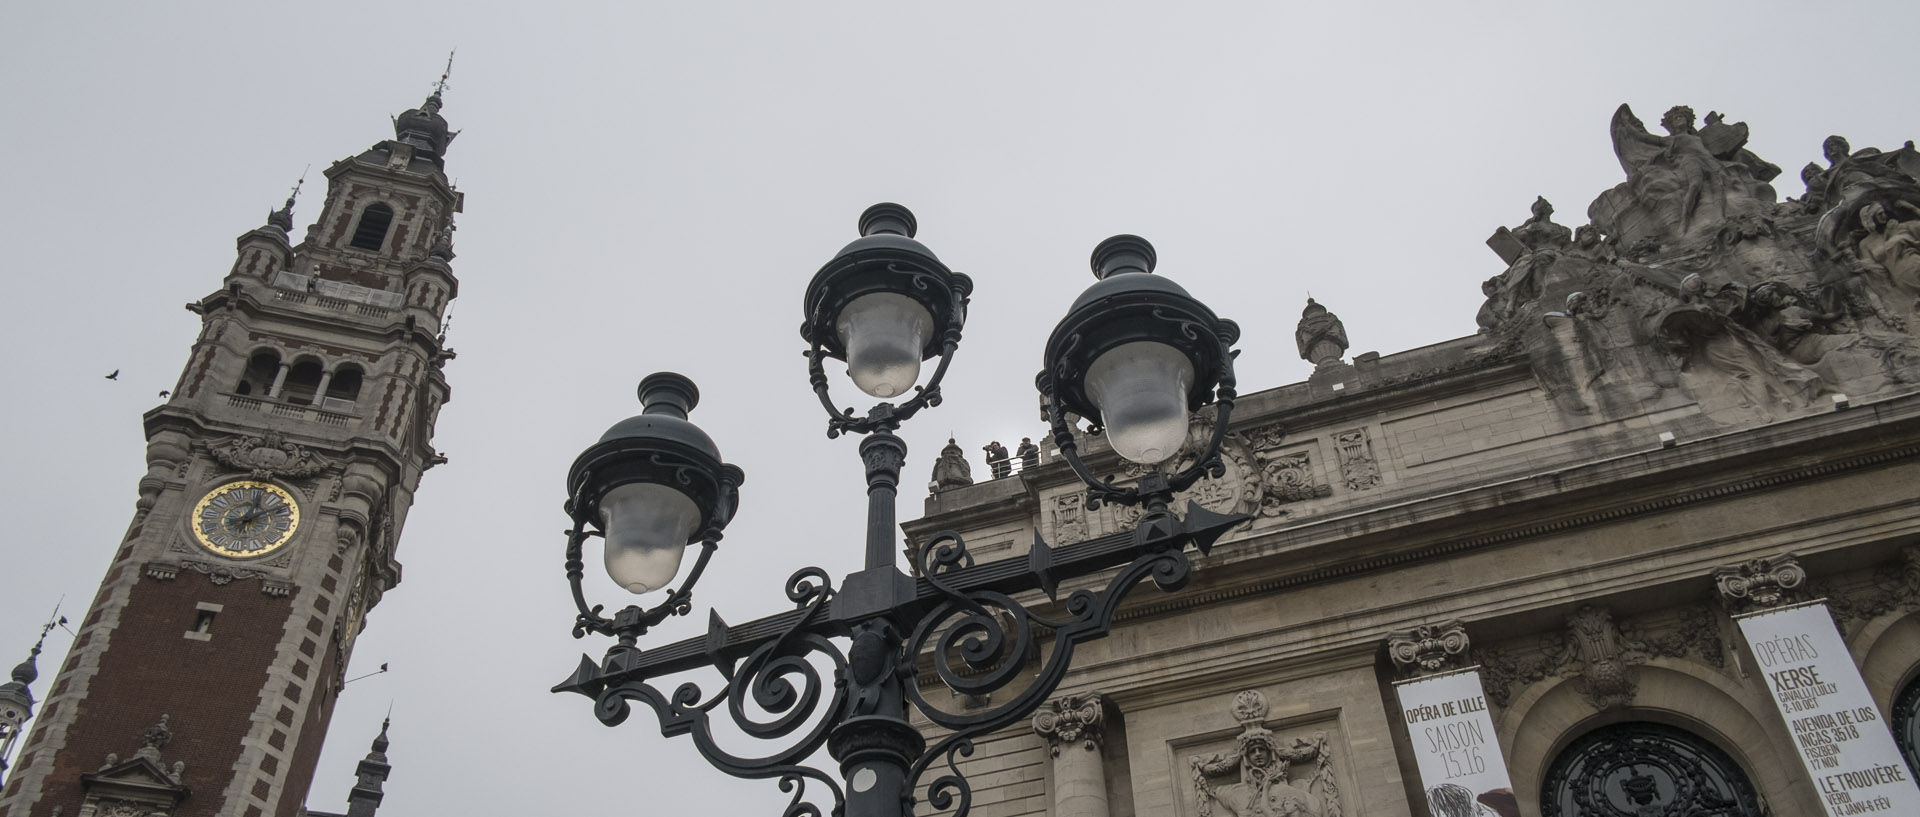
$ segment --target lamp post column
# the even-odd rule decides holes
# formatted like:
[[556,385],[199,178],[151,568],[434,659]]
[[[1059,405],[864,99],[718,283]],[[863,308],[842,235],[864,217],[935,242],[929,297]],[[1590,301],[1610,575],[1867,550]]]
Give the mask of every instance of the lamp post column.
[[884,427],[862,439],[860,447],[868,484],[869,507],[864,570],[849,577],[835,603],[835,615],[851,622],[852,643],[848,653],[849,690],[848,717],[828,735],[828,752],[839,762],[846,785],[847,817],[901,817],[909,813],[908,768],[925,749],[925,741],[906,719],[903,673],[912,671],[900,665],[903,630],[891,617],[915,596],[913,581],[895,567],[894,547],[897,488],[906,453],[905,441]]
[[893,568],[895,562],[894,551],[897,489],[901,470],[904,466],[906,451],[904,440],[888,430],[883,429],[865,437],[858,448],[865,464],[869,498],[869,511],[866,538],[865,569]]

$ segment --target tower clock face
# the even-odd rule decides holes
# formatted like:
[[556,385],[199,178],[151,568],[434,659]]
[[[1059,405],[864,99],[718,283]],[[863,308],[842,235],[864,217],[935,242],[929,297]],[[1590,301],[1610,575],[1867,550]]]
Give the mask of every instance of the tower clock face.
[[292,495],[275,485],[266,482],[243,480],[226,483],[215,488],[199,501],[194,510],[191,522],[195,538],[206,548],[222,555],[241,558],[265,555],[283,546],[291,540],[300,523],[300,509]]

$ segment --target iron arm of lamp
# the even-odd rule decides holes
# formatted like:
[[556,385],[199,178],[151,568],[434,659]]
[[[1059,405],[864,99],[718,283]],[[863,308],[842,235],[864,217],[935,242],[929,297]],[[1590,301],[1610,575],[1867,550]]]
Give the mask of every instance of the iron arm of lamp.
[[[1075,579],[1127,563],[1152,549],[1192,543],[1205,555],[1224,533],[1250,518],[1243,514],[1222,515],[1190,503],[1187,518],[1145,519],[1135,531],[1125,531],[1053,549],[1037,536],[1027,559],[1004,559],[954,570],[943,583],[962,592],[989,591],[1013,594],[1041,588],[1053,599],[1060,581]],[[553,688],[553,692],[572,691],[595,698],[605,686],[710,667],[720,661],[735,660],[790,631],[811,614],[827,627],[824,636],[846,636],[846,626],[836,627],[831,598],[818,613],[800,608],[729,627],[715,613],[710,616],[710,634],[636,652],[602,666],[585,655],[576,674]],[[901,618],[915,621],[949,596],[926,577],[915,579],[914,597],[908,608],[898,611]]]

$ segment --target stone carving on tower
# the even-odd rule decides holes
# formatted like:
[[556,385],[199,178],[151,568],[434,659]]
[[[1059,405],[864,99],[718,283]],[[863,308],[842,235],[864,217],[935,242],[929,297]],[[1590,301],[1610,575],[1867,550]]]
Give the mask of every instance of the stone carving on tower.
[[235,437],[206,445],[214,459],[234,470],[247,472],[253,479],[268,479],[276,477],[295,479],[310,477],[332,468],[334,463],[327,457],[289,440],[281,432],[269,431],[264,434]]
[[182,760],[167,765],[161,753],[174,739],[169,715],[163,714],[158,721],[142,730],[138,739],[138,749],[124,762],[117,753],[109,753],[95,772],[79,776],[85,797],[78,812],[81,817],[169,817],[192,792],[183,782],[186,765]]
[[[366,614],[402,575],[394,551],[424,472],[445,459],[430,446],[438,413],[450,396],[443,366],[453,357],[442,332],[448,304],[459,290],[451,268],[451,219],[464,202],[443,169],[451,139],[439,87],[423,104],[394,118],[394,137],[329,166],[315,222],[294,244],[294,197],[236,240],[236,260],[212,292],[187,306],[203,322],[178,381],[146,415],[147,469],[136,486],[134,517],[120,543],[99,543],[114,558],[35,725],[30,750],[9,774],[0,814],[172,814],[177,805],[196,814],[290,814],[307,794],[289,786],[309,778]],[[100,770],[100,758],[125,750],[114,736],[149,728],[139,754]],[[192,739],[166,743],[172,724],[192,729]]]
[[1501,228],[1488,243],[1508,268],[1482,285],[1486,300],[1477,318],[1482,330],[1524,352],[1538,380],[1563,412],[1617,419],[1696,403],[1706,429],[1764,423],[1828,406],[1837,394],[1854,400],[1920,384],[1920,347],[1913,320],[1920,297],[1920,155],[1912,148],[1855,151],[1837,136],[1823,145],[1829,167],[1810,165],[1801,175],[1809,187],[1801,200],[1781,203],[1770,183],[1780,170],[1746,148],[1748,128],[1712,111],[1698,124],[1691,108],[1677,105],[1661,118],[1663,134],[1650,133],[1625,104],[1616,113],[1609,130],[1626,180],[1597,197],[1587,210],[1590,223],[1571,230],[1552,222],[1552,206],[1537,198],[1532,217],[1516,228]]
[[[1233,696],[1230,711],[1241,727],[1234,750],[1189,757],[1196,800],[1196,813],[1202,817],[1286,817],[1290,815],[1338,817],[1342,815],[1339,788],[1334,778],[1329,737],[1325,731],[1315,731],[1310,737],[1284,741],[1263,725],[1269,710],[1264,694],[1257,690],[1244,690]],[[1224,777],[1238,782],[1217,783]]]

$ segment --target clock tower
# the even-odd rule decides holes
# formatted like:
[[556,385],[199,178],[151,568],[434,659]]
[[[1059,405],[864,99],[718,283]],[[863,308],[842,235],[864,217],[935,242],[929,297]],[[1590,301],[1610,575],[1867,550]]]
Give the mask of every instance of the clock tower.
[[0,790],[0,817],[143,815],[178,817],[296,817],[300,814],[349,658],[367,613],[402,577],[395,550],[423,473],[443,460],[430,445],[437,413],[449,397],[441,323],[458,286],[452,271],[452,216],[463,204],[443,168],[451,139],[439,91],[394,119],[395,136],[326,169],[327,191],[317,219],[299,244],[290,242],[293,200],[237,240],[237,259],[217,290],[188,306],[203,325],[168,401],[145,415],[147,473],[138,480],[134,515],[100,585]]

